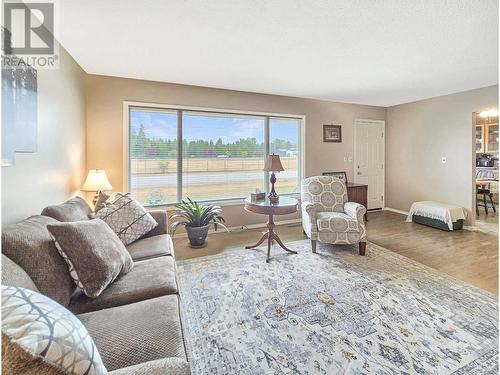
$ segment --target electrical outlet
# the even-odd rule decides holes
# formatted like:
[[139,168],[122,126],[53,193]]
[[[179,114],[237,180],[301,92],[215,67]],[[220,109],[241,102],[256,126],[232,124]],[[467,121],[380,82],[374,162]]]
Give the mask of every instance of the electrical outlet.
[[345,155],[343,159],[344,159],[344,162],[347,162],[347,157]]
[[447,158],[443,156],[441,159],[441,161],[444,165],[447,161]]

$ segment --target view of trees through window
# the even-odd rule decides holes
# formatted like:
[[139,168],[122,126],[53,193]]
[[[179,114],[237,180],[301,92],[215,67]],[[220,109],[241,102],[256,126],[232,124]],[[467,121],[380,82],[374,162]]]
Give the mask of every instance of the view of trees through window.
[[[153,205],[177,202],[186,197],[203,201],[241,198],[247,196],[257,188],[263,191],[268,187],[268,174],[262,171],[265,157],[269,153],[274,153],[280,156],[285,171],[278,174],[277,192],[281,194],[298,192],[298,163],[300,131],[300,119],[199,112],[160,110],[154,110],[133,107],[130,111],[129,159],[130,165],[130,188],[135,197],[144,204]],[[183,134],[180,145],[178,133]]]

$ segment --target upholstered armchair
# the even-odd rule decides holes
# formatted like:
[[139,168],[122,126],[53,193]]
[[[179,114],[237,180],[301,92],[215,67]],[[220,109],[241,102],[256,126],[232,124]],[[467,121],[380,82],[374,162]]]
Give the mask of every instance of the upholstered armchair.
[[316,253],[316,245],[318,240],[324,243],[335,244],[359,244],[359,255],[365,255],[366,243],[366,231],[364,219],[366,209],[363,205],[353,202],[348,202],[347,189],[345,183],[341,180],[335,177],[329,176],[316,176],[304,179],[301,183],[301,198],[302,220],[304,232],[311,240],[312,253]]

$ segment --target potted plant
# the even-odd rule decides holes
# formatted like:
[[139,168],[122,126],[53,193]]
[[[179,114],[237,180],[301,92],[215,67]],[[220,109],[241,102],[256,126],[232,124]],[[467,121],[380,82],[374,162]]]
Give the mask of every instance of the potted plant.
[[210,204],[199,204],[198,202],[191,200],[188,196],[187,202],[183,200],[180,204],[176,205],[177,211],[171,218],[173,221],[171,228],[172,228],[172,236],[175,232],[176,228],[182,225],[185,227],[190,242],[190,246],[194,248],[199,248],[205,246],[205,242],[210,226],[213,225],[216,232],[219,225],[228,231],[227,227],[223,224],[225,221],[221,215],[222,207]]

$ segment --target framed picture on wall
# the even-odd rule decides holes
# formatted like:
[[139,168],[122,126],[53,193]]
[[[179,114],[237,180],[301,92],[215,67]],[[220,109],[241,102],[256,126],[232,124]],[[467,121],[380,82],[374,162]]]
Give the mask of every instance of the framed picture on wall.
[[335,142],[339,143],[342,142],[342,138],[341,125],[323,125],[323,141],[326,142]]
[[347,175],[345,171],[341,171],[337,172],[323,172],[322,175],[327,176],[332,176],[338,178],[342,180],[347,184],[348,180],[347,179]]

